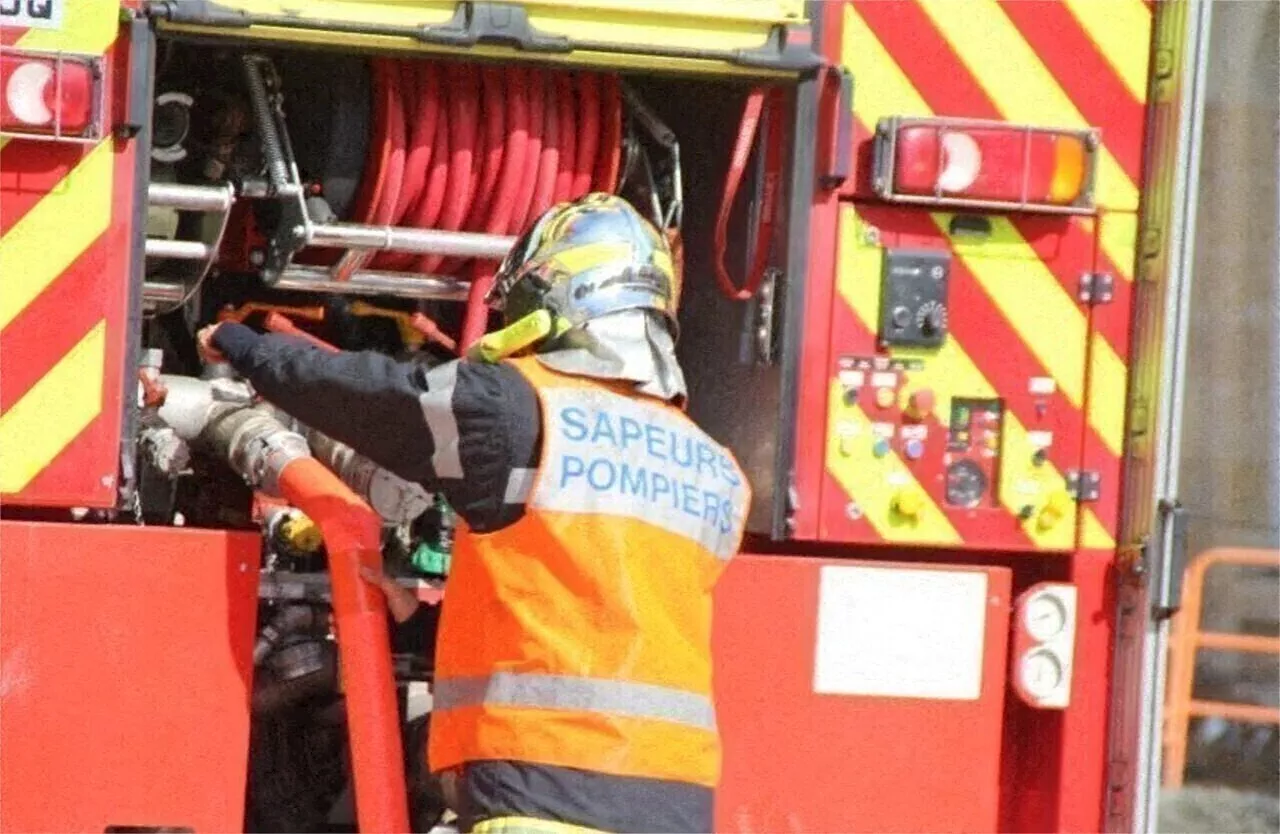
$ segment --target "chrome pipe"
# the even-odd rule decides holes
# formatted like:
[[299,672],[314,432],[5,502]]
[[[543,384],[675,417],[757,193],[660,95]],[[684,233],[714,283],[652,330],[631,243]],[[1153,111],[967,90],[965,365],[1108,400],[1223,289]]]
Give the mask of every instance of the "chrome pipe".
[[515,244],[516,237],[490,234],[343,223],[329,223],[310,226],[308,244],[325,248],[387,250],[416,254],[428,254],[501,260]]
[[346,295],[386,296],[426,300],[449,301],[465,301],[468,295],[470,283],[441,277],[423,276],[418,274],[381,271],[356,272],[346,281],[331,280],[327,268],[299,265],[292,265],[284,270],[279,279],[272,284],[274,289]]
[[143,301],[149,303],[181,304],[185,298],[186,288],[182,285],[166,282],[156,282],[148,281],[143,283]]
[[336,281],[347,281],[356,273],[365,268],[375,253],[368,250],[347,250],[340,259],[330,270],[329,277]]
[[205,212],[228,212],[234,201],[233,188],[228,184],[221,186],[200,186],[171,183],[149,183],[148,188],[148,204],[153,207]]
[[198,241],[174,240],[147,238],[146,242],[145,253],[147,257],[187,260],[196,260],[211,261],[216,253],[216,249],[208,244]]

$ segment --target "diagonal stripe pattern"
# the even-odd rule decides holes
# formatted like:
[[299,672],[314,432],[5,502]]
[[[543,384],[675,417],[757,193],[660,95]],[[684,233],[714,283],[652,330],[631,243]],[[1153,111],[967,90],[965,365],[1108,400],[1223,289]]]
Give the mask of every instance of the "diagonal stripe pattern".
[[[115,190],[121,165],[130,164],[110,136],[91,146],[10,139],[0,143],[0,343],[5,349],[0,411],[0,491],[8,503],[112,505],[116,497],[112,486],[118,465],[120,361],[124,304],[121,287],[128,279],[128,223],[118,220],[118,210],[128,216],[129,202],[117,205]],[[105,82],[110,85],[117,70],[109,58],[120,27],[118,4],[92,0],[66,0],[60,29],[5,30],[2,43],[19,49],[106,57]]]
[[[1117,0],[1117,31],[1100,32],[1101,14],[1113,4],[1094,0],[909,0],[894,4],[855,0],[843,6],[842,60],[859,82],[854,104],[858,136],[868,136],[880,118],[891,115],[956,115],[1049,126],[1103,128],[1097,187],[1102,221],[1084,220],[1082,225],[1096,238],[1096,268],[1115,277],[1116,312],[1128,309],[1136,248],[1136,213],[1150,8],[1136,0]],[[947,235],[948,215],[935,215],[936,231],[948,241],[959,267],[974,278],[998,313],[982,319],[995,325],[993,335],[957,346],[978,367],[1003,368],[1004,357],[989,355],[1002,335],[1031,350],[1034,365],[1053,378],[1066,407],[1080,411],[1088,448],[1098,449],[1117,459],[1122,450],[1128,349],[1123,315],[1095,316],[1074,297],[1086,265],[1062,269],[1042,238],[1031,239],[1025,222],[994,219],[992,234],[979,244]],[[1080,518],[1082,537],[1097,547],[1112,535],[1087,506]],[[878,264],[865,266],[860,287],[878,282]],[[860,313],[874,332],[875,309]],[[1056,41],[1046,37],[1047,23],[1052,20]]]

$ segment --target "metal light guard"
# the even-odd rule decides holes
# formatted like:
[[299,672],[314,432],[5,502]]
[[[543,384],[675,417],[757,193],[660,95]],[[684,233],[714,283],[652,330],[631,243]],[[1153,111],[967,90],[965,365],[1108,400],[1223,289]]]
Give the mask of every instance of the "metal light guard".
[[36,141],[95,144],[105,136],[105,118],[106,114],[104,60],[102,56],[62,51],[33,50],[0,45],[0,58],[11,56],[22,59],[51,61],[54,65],[56,84],[56,100],[61,101],[63,68],[68,62],[85,65],[89,68],[92,80],[91,111],[89,122],[82,134],[63,133],[60,108],[56,109],[52,132],[45,128],[29,131],[0,129],[0,138],[9,138]]
[[[1030,211],[1039,213],[1085,215],[1096,213],[1097,209],[1094,197],[1098,149],[1100,145],[1099,131],[1093,128],[1081,129],[1049,128],[990,120],[938,117],[907,117],[895,116],[882,119],[878,122],[873,150],[873,188],[878,197],[889,202],[1007,211]],[[895,169],[898,133],[903,128],[917,126],[937,129],[939,139],[948,132],[975,129],[992,129],[1023,132],[1025,138],[1022,177],[1022,201],[987,200],[944,195],[939,184],[932,195],[903,194],[896,190]],[[1032,201],[1028,198],[1030,167],[1031,139],[1036,134],[1077,137],[1083,142],[1086,154],[1085,178],[1075,203],[1066,206]]]

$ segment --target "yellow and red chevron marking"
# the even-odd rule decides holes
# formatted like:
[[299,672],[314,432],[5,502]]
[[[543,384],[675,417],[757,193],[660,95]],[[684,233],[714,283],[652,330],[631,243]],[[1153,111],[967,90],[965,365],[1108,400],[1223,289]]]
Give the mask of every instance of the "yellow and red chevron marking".
[[[1102,472],[1101,500],[1085,506],[1080,519],[1080,544],[1103,549],[1114,545],[1127,380],[1128,329],[1142,159],[1151,8],[1141,0],[906,0],[894,3],[854,0],[827,6],[826,24],[841,30],[841,60],[856,77],[855,111],[859,161],[867,161],[866,145],[879,119],[889,116],[961,116],[1053,127],[1099,127],[1103,138],[1095,193],[1102,210],[1097,220],[994,219],[991,236],[977,244],[947,238],[947,215],[933,216],[934,234],[946,239],[954,256],[952,293],[977,285],[965,303],[952,295],[952,349],[944,348],[932,362],[939,368],[973,367],[1000,396],[1024,386],[1027,372],[1052,378],[1057,385],[1052,409],[1078,415],[1079,439],[1050,456],[1058,469],[1081,467]],[[1092,310],[1076,301],[1081,272],[1109,272],[1115,279],[1113,303]],[[866,171],[857,171],[844,196],[868,198]],[[862,288],[878,283],[878,265],[867,262],[853,280]],[[1061,256],[1063,249],[1093,248],[1091,263]],[[875,318],[864,309],[856,318],[874,331]],[[907,236],[923,242],[928,236],[918,229]],[[902,226],[901,215],[887,226]],[[857,302],[843,298],[857,313]]]
[[[115,504],[122,418],[132,233],[134,143],[118,142],[109,135],[94,145],[14,139],[0,140],[0,495],[8,505],[111,507]],[[114,92],[123,89],[127,44],[118,45],[119,4],[106,0],[74,0],[65,5],[61,29],[0,29],[0,42],[11,48],[105,56],[108,125],[123,103]]]
[[[847,495],[863,508],[882,539],[905,543],[981,546],[996,549],[1069,550],[1074,544],[1074,520],[1068,517],[1044,529],[1035,515],[1021,520],[1017,514],[1026,506],[1037,512],[1066,487],[1064,471],[1079,464],[1079,411],[1071,408],[1065,388],[1083,386],[1086,327],[1065,323],[1055,331],[1060,344],[1081,357],[1074,374],[1061,374],[1063,384],[1044,400],[1049,407],[1041,414],[1027,385],[1029,378],[1049,376],[1026,346],[1003,320],[993,298],[1020,290],[1030,280],[1024,267],[993,271],[990,264],[1003,265],[1002,258],[960,253],[964,245],[951,241],[938,229],[946,229],[948,217],[886,206],[842,207],[837,303],[833,308],[833,336],[844,351],[865,352],[874,349],[880,298],[879,268],[885,247],[932,248],[951,246],[953,257],[950,299],[953,310],[947,341],[938,349],[893,349],[893,359],[918,358],[923,366],[907,373],[907,389],[930,388],[938,397],[937,418],[926,421],[931,444],[943,444],[947,429],[945,421],[952,397],[1003,398],[1005,405],[1001,465],[994,507],[972,510],[944,509],[942,472],[930,457],[909,466],[894,452],[878,459],[866,452],[850,455],[829,447],[827,467]],[[896,523],[884,504],[900,488],[916,489],[930,498],[914,524]],[[828,424],[852,433],[850,407],[833,390]],[[1035,465],[1036,435],[1048,432],[1054,438],[1043,463]],[[1034,311],[1047,330],[1054,310]],[[897,414],[890,408],[881,419],[893,421]],[[990,271],[983,282],[975,276]]]

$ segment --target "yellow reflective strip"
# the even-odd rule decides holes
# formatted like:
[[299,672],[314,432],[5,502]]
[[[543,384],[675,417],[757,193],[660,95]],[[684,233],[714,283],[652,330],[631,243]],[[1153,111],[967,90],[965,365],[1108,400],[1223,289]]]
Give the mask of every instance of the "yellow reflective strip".
[[1118,271],[1118,278],[1131,283],[1136,265],[1136,252],[1138,228],[1138,215],[1132,212],[1108,212],[1103,215],[1100,225],[1100,242],[1102,250]]
[[31,29],[15,44],[17,48],[37,50],[56,50],[93,55],[102,55],[117,37],[120,25],[120,5],[118,0],[65,0],[61,29]]
[[[1015,516],[1023,506],[1031,506],[1036,512],[1046,504],[1050,495],[1066,488],[1065,478],[1050,461],[1038,467],[1034,463],[1035,446],[1027,429],[1013,413],[1005,409],[999,480],[999,502]],[[875,331],[878,315],[882,251],[879,245],[866,240],[864,223],[851,206],[841,208],[838,291],[866,328]],[[999,395],[952,334],[935,350],[894,349],[893,357],[923,359],[923,370],[910,372],[912,384],[934,390],[938,415],[950,414],[952,393],[965,397],[995,398]],[[1070,516],[1048,530],[1040,530],[1034,515],[1020,526],[1040,549],[1069,549],[1074,543],[1074,518]],[[855,483],[860,492],[851,495],[873,495],[884,492],[884,473],[873,473],[866,484]],[[828,466],[834,473],[831,438],[839,433],[833,416],[828,423]],[[838,386],[831,394],[833,405],[842,402]],[[838,439],[834,454],[849,469],[848,459],[839,456]]]
[[[1084,128],[1089,126],[1035,52],[994,0],[920,0],[921,6],[1006,120],[1043,127]],[[1138,189],[1105,146],[1098,149],[1098,167],[1095,193],[1099,204],[1113,209],[1136,210],[1138,205]],[[858,95],[862,95],[867,85],[860,83]]]
[[477,822],[471,829],[474,834],[604,834],[600,830],[554,821],[523,817],[502,817]]
[[1087,549],[1112,550],[1117,546],[1114,539],[1105,528],[1092,510],[1086,508],[1083,512],[1081,526],[1081,547]]
[[1065,0],[1066,6],[1137,101],[1145,103],[1150,42],[1151,13],[1141,0]]
[[855,116],[869,129],[873,131],[879,118],[893,115],[932,116],[932,111],[889,53],[850,2],[844,5],[844,29],[841,60],[857,80],[857,90],[854,100]]
[[[1084,312],[1007,218],[992,216],[991,220],[992,234],[979,240],[960,236],[950,238],[956,254],[1023,341],[1055,380],[1073,407],[1079,408],[1083,402],[1084,370],[1086,363],[1086,341],[1089,325]],[[950,214],[935,214],[932,218],[942,233],[949,236]]]
[[0,493],[13,494],[21,491],[99,414],[102,402],[106,323],[103,319],[14,405],[0,417]]
[[[872,422],[859,406],[845,406],[842,397],[842,389],[838,381],[833,381],[829,395],[828,436],[826,447],[826,464],[828,471],[854,501],[870,523],[885,540],[893,542],[943,544],[958,544],[963,541],[943,512],[927,493],[896,453],[891,452],[878,459],[868,452],[847,456],[841,452],[841,438],[847,438],[869,450],[874,440]],[[915,518],[907,519],[895,511],[892,504],[900,491],[912,492],[921,498],[921,508]]]
[[1127,368],[1106,339],[1099,334],[1094,334],[1091,339],[1090,350],[1090,389],[1088,403],[1088,420],[1111,454],[1117,456],[1121,454],[1123,439],[1127,377]]
[[110,226],[112,210],[113,141],[109,137],[92,149],[63,180],[8,231],[0,241],[0,329],[6,326],[72,264]]

